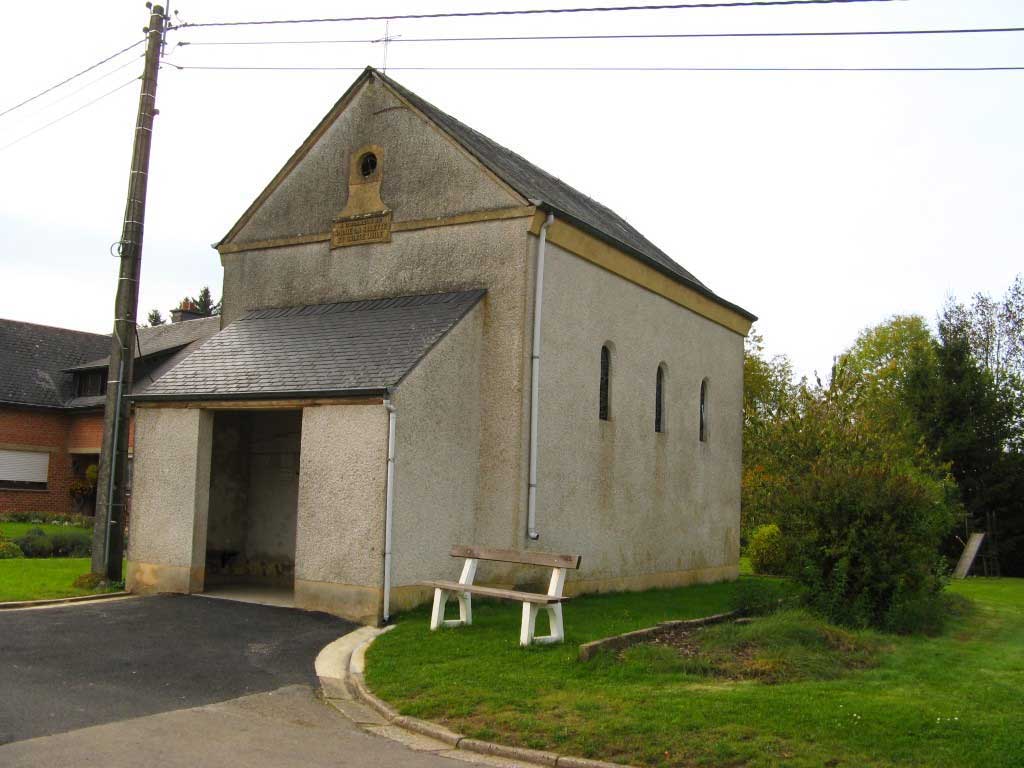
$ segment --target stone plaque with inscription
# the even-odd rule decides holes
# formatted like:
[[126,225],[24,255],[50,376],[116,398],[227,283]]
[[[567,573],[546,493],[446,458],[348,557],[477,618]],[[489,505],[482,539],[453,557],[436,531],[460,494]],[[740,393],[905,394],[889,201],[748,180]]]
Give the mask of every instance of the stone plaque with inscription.
[[331,248],[337,248],[360,244],[390,242],[391,236],[391,223],[392,215],[391,211],[380,211],[356,216],[334,219],[331,231]]

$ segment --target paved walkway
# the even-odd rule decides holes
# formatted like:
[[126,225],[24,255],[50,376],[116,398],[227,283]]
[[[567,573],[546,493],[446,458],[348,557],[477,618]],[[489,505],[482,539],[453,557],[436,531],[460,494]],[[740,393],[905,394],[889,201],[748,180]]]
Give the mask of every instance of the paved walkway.
[[353,628],[348,622],[324,614],[185,596],[160,596],[0,613],[0,766],[93,765],[109,768],[150,763],[165,766],[273,765],[309,768],[351,766],[450,768],[459,764],[436,754],[411,750],[403,745],[363,731],[317,697],[313,661],[321,648]]
[[297,685],[208,705],[96,726],[0,746],[0,764],[7,768],[36,768],[40,766],[102,766],[106,768],[137,768],[141,765],[155,765],[164,768],[222,768],[226,766],[273,766],[277,768],[452,768],[461,764],[432,753],[414,751],[401,744],[360,730],[336,711],[316,698],[310,686]]

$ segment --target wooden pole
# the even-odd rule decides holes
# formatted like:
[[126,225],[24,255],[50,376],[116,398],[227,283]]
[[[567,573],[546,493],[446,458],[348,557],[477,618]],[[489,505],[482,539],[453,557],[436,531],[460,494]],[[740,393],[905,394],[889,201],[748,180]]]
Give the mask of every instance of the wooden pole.
[[152,138],[159,59],[164,40],[166,15],[162,6],[146,3],[151,12],[147,31],[148,41],[141,87],[122,236],[119,246],[120,270],[116,292],[114,325],[108,373],[102,446],[97,483],[97,505],[93,537],[92,570],[112,581],[122,581],[122,567],[131,408],[126,396],[131,393],[133,379],[139,284],[149,163]]

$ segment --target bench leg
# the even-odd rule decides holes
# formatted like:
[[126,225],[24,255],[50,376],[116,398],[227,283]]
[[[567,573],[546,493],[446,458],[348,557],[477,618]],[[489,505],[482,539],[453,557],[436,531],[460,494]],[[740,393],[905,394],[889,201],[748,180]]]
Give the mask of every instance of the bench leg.
[[533,603],[523,602],[522,607],[522,620],[521,627],[520,646],[528,646],[533,642],[537,615],[539,606]]
[[546,606],[549,618],[550,630],[550,635],[542,640],[545,642],[558,643],[564,641],[564,631],[562,611],[562,604],[557,604]]
[[463,625],[472,625],[472,595],[468,593],[457,593],[460,617],[459,623]]
[[430,625],[431,631],[436,630],[441,627],[444,623],[445,608],[448,596],[447,590],[437,588],[434,593],[434,597]]
[[[564,641],[564,632],[562,616],[562,604],[544,605],[549,618],[550,634],[543,636],[532,636],[532,642],[535,644],[549,644],[560,643]],[[534,616],[541,606],[534,606]],[[531,635],[533,634],[534,624],[531,628]]]

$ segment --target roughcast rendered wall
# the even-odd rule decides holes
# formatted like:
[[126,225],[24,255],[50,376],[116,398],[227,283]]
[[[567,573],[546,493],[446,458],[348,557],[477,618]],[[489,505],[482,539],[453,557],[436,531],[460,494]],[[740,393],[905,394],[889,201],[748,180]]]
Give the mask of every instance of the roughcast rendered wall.
[[132,592],[189,592],[201,590],[203,584],[209,497],[213,418],[211,412],[197,409],[159,408],[137,408],[136,415],[135,450],[132,508],[128,558],[127,587]]
[[[543,318],[538,507],[539,549],[582,554],[582,567],[567,587],[571,591],[642,588],[736,577],[738,561],[742,431],[743,337],[550,244],[547,253]],[[609,421],[599,420],[600,349],[607,342],[612,350]],[[665,365],[665,431],[654,432],[656,371]],[[699,440],[699,401],[701,380],[708,379],[708,440]]]
[[439,578],[454,569],[457,575],[460,564],[449,556],[452,545],[475,542],[480,468],[480,356],[484,307],[480,303],[439,342],[399,386],[394,398],[396,409],[396,473],[393,530],[391,609],[400,611],[428,598],[431,590],[414,587],[415,581]]
[[388,416],[382,404],[369,405],[331,405],[307,407],[303,410],[295,562],[295,601],[297,607],[328,612],[364,623],[377,623],[381,607]]

